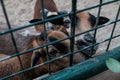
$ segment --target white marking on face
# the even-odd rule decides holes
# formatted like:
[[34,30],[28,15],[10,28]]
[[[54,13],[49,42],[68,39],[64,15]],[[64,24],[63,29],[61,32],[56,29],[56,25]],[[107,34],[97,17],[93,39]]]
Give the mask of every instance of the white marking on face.
[[49,22],[48,22],[45,24],[46,30],[52,30],[53,29],[53,25]]
[[21,35],[26,37],[30,35],[40,35],[40,33],[27,30],[25,30],[21,32],[18,34],[22,34]]
[[71,31],[71,27],[70,27],[66,29],[68,30],[67,31],[69,34],[70,36]]
[[58,13],[56,12],[49,12],[48,11],[47,16],[55,15],[58,15]]

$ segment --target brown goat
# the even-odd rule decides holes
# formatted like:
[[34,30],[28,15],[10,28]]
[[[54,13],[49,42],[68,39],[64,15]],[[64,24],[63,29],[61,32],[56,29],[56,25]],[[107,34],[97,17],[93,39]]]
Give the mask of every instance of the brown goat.
[[[99,25],[101,25],[109,21],[109,19],[105,17],[100,16],[97,25],[96,23],[96,17],[93,15],[87,12],[81,12],[76,14],[76,18],[77,24],[75,28],[75,34],[79,34],[80,32],[84,32],[84,31],[92,29],[94,26]],[[91,32],[75,37],[75,41],[77,42],[74,42],[78,45],[76,46],[80,48],[78,49],[83,48],[83,46],[87,46],[93,43],[96,43],[96,39],[94,39],[94,37],[93,32]],[[57,8],[55,3],[54,0],[48,0],[50,1],[44,0],[43,1],[44,5],[44,9],[46,9],[52,13],[53,12],[53,15],[51,13],[51,17],[50,15],[48,16],[47,17],[47,18],[52,17],[59,15],[61,15]],[[33,22],[40,21],[43,17],[41,10],[42,10],[41,7],[41,2],[42,1],[38,0],[37,1],[34,8],[34,13]],[[59,25],[59,26],[64,28],[65,31],[66,29],[66,26],[64,25],[64,21],[60,21],[65,19],[64,18],[58,18],[58,21],[57,19],[49,22],[52,23],[54,25]],[[93,51],[93,49],[89,48],[81,52],[85,54],[87,58],[91,57],[94,53],[95,54],[97,47],[96,45],[94,48],[94,50],[95,51],[91,52],[92,49]],[[35,27],[36,31],[41,32],[43,32],[44,31],[43,26],[44,25],[35,25]],[[68,31],[65,32],[70,33],[71,33],[70,31],[66,32]],[[56,11],[56,14],[54,14],[55,13]],[[62,24],[60,23],[63,22]],[[83,44],[85,45],[80,45]]]
[[[75,34],[77,34],[84,31],[89,30],[95,26],[96,24],[96,20],[95,16],[94,16],[87,12],[80,12],[82,13],[77,13],[76,15],[77,19],[77,23],[76,27]],[[42,14],[40,13],[41,9],[39,8],[41,8],[39,2],[40,4],[40,0],[37,0],[36,6],[37,5],[36,7],[35,5],[34,18],[35,19],[42,19]],[[54,3],[54,5],[48,5],[50,6],[46,5],[48,6],[45,5],[44,7],[52,12],[58,12],[58,11],[55,4],[53,0],[50,1]],[[104,17],[100,17],[99,20],[98,24],[96,25],[100,25],[105,23],[109,21],[110,20]],[[37,31],[42,32],[43,30],[43,26],[42,28],[39,24],[39,26],[35,26],[36,30]],[[76,41],[81,39],[84,40],[85,33],[84,35],[76,37],[76,39],[75,37]],[[76,58],[75,58],[78,63],[80,59],[81,61],[83,57],[84,59],[84,56],[82,56],[78,55],[80,56],[79,59],[77,54],[77,56],[75,55]],[[65,62],[68,63],[69,61],[68,57],[65,58],[61,61],[67,61]],[[94,78],[91,78],[91,80],[97,80],[99,76],[98,76]],[[103,78],[100,77],[99,79],[103,79],[104,78],[109,80],[109,79],[105,77],[107,76],[102,76]],[[109,71],[108,73],[104,73],[101,75],[105,75],[103,74],[107,75],[111,74],[112,75]],[[42,58],[44,57],[39,58],[44,61],[41,62],[47,61],[43,59]],[[57,63],[55,60],[56,64],[60,64],[60,63],[59,60]],[[52,71],[53,69],[57,70],[56,67],[51,67],[53,68]],[[40,46],[39,45],[36,41],[36,46]],[[59,36],[56,36],[60,38],[57,38],[55,39],[61,39]],[[64,62],[63,62],[61,63],[61,66],[62,64],[63,63],[63,64],[65,67]],[[47,4],[47,0],[45,3],[45,0],[44,1],[44,3]],[[67,44],[69,41],[70,40],[67,40]],[[66,35],[63,37],[68,37]],[[75,45],[75,49],[76,51],[76,47]],[[120,79],[116,79],[114,80],[118,80]],[[90,33],[92,36],[91,32]],[[47,65],[46,68],[47,70]],[[43,53],[45,53],[44,51]],[[50,8],[47,8],[48,7]],[[52,7],[54,8],[51,8]],[[64,41],[63,42],[64,44]]]
[[[18,58],[19,57],[16,57],[0,62],[0,78],[4,77],[5,76],[9,75],[15,72],[17,72],[21,70],[20,64]],[[12,41],[10,34],[8,33],[9,34],[1,35],[0,38],[0,45],[1,43],[0,48],[0,58],[6,57],[12,55],[10,54],[14,54],[16,53],[15,48]],[[32,42],[35,36],[23,36],[21,33],[24,31],[18,31],[13,33],[16,41],[17,47],[19,52],[22,51],[32,48]],[[32,51],[31,53],[25,54],[20,56],[22,63],[24,69],[30,67],[30,62],[32,54]],[[34,70],[31,70],[32,72],[29,71],[25,73],[28,80],[31,80],[37,76],[33,74],[36,74],[32,71]],[[21,74],[14,77],[8,79],[10,80],[23,80],[23,75]],[[4,27],[4,28],[0,28],[0,31],[2,31],[6,30],[5,26]],[[7,24],[1,23],[0,24],[0,25],[6,25]]]
[[[92,29],[93,27],[107,23],[109,20],[108,18],[101,16],[99,18],[98,23],[96,23],[97,21],[96,22],[96,17],[93,15],[87,12],[81,12],[76,14],[76,19],[75,17],[76,21],[75,30],[75,34],[78,34],[85,31]],[[78,49],[80,49],[90,45],[94,43],[96,43],[96,39],[94,39],[94,35],[93,31],[89,32],[88,32],[81,35],[75,37],[75,44],[77,45]],[[85,50],[81,51],[81,52],[85,54],[87,58],[91,57],[94,53],[95,55],[96,49],[97,51],[97,46],[94,46],[93,49],[89,48]],[[58,18],[58,20],[54,21],[50,21],[51,23],[55,25],[59,25],[57,21],[61,21],[62,20]],[[60,25],[64,27],[65,27],[64,24],[64,23]],[[69,34],[72,32],[68,31]],[[53,15],[55,14],[51,15],[51,18]],[[48,17],[50,17],[49,15]],[[64,18],[63,19],[64,21]],[[91,51],[92,50],[94,51]]]
[[[53,25],[55,26],[54,29],[56,31],[50,31],[47,35],[47,36],[51,43],[53,40],[54,42],[53,38],[53,36],[55,40],[57,40],[67,37],[69,35],[66,29],[67,28],[62,25]],[[63,68],[67,66],[68,66],[69,62],[69,57],[66,57],[57,61],[55,61],[53,62],[55,63],[51,65],[51,69],[52,67],[51,71],[53,72],[56,71],[63,67]],[[37,0],[36,4],[34,10],[35,8],[34,13],[34,17],[33,22],[35,21],[34,19],[40,20],[39,19],[41,20],[42,18],[42,14],[40,13],[41,9],[41,7],[39,3],[41,2]],[[50,2],[46,3],[48,2],[44,0],[44,8],[49,10],[51,12],[56,12],[58,11],[54,2],[55,1],[51,1],[50,5],[49,6],[45,4],[47,4]],[[85,59],[82,54],[78,54],[74,55],[75,57],[74,56],[74,61],[72,62],[77,63],[84,60]],[[59,46],[56,48],[64,47],[66,46],[60,46],[62,43],[62,45],[66,45],[68,49],[70,45],[70,41],[68,40],[64,40],[66,41],[63,41],[59,43],[58,42],[56,46]],[[35,26],[36,30],[36,31],[43,32],[43,26],[41,25],[37,25],[39,26]],[[45,49],[39,49],[41,50],[36,51],[38,50],[35,51],[37,55],[37,53],[40,53],[41,54],[40,57],[42,54],[45,54]],[[40,58],[42,62],[48,61],[46,59],[45,56],[46,57],[45,55],[44,55],[45,57],[43,57]],[[39,43],[35,41],[36,45],[34,47],[40,46],[42,44],[39,44]],[[63,51],[67,53],[69,51],[67,50],[59,50],[62,51]],[[62,54],[58,54],[60,55],[58,56],[62,55],[64,53],[61,53],[63,52],[59,52]],[[52,39],[50,41],[50,39],[52,35]],[[56,65],[55,66],[54,68],[54,65],[55,64],[58,64]],[[55,53],[54,56],[56,56]],[[47,65],[46,68],[48,68]],[[75,48],[76,50],[76,45]],[[35,59],[35,54],[34,56]],[[36,28],[37,27],[39,28]],[[62,67],[61,66],[62,64]]]
[[[55,59],[53,58],[61,56],[69,51],[70,41],[69,39],[63,41],[56,43],[55,42],[55,46],[53,43],[53,47],[54,45],[56,49],[57,49],[61,48],[60,52],[58,49],[58,52],[51,52],[51,50],[55,49],[50,47],[52,46],[49,47],[48,45],[48,53],[50,57],[50,59]],[[58,60],[57,60],[49,64],[51,64],[51,72],[55,72],[59,70],[68,66],[69,64],[69,56],[66,57]],[[59,31],[53,30],[55,31],[48,31],[47,34],[48,40],[50,40],[50,42],[64,38],[68,37],[67,36],[66,34],[60,31]],[[38,60],[40,57],[40,59],[42,63],[46,61],[47,61],[46,56],[46,48],[42,48],[34,51],[33,59],[36,59],[35,57],[36,55]],[[73,64],[75,64],[81,61],[85,60],[85,59],[82,54],[75,54],[74,57]],[[43,43],[40,37],[38,40],[37,38],[34,42],[34,45],[32,46],[37,47],[44,44],[44,39],[43,41]],[[48,66],[46,66],[48,65],[44,66],[45,70],[48,70]],[[34,61],[33,64],[34,64],[33,67],[37,61],[37,59],[36,61],[32,60]],[[40,54],[39,56],[38,58],[38,54]],[[41,44],[42,42],[43,44]],[[63,51],[65,52],[62,52]]]
[[[19,52],[30,49],[34,47],[37,47],[44,44],[45,42],[41,40],[41,39],[40,35],[33,35],[35,36],[31,35],[25,36],[20,33],[24,32],[22,30],[20,31],[13,32],[16,42],[17,46]],[[19,71],[21,70],[21,68],[18,57],[16,57],[3,61],[0,62],[0,78],[2,78],[3,77]],[[0,58],[7,57],[5,56],[10,56],[11,54],[15,54],[16,52],[13,44],[11,38],[10,34],[4,34],[6,35],[1,35],[0,38]],[[25,72],[25,77],[28,79],[26,80],[31,80],[35,78],[44,74],[48,73],[48,65],[44,65],[44,66],[39,67],[33,70],[32,70]],[[59,70],[68,66],[69,64],[69,57],[66,57],[57,61],[55,61],[49,64],[51,64],[51,72],[55,72]],[[21,55],[20,56],[22,63],[24,69],[31,67],[31,61],[32,57],[36,54],[34,52],[30,52],[32,53],[29,53]],[[67,35],[60,31],[52,31],[48,32],[48,37],[52,38],[56,38],[60,39],[66,37],[67,37]],[[45,48],[42,48],[37,50],[42,50],[39,52],[43,53],[41,55],[41,57],[38,61],[39,64],[44,62],[47,61],[46,56]],[[19,74],[19,75],[9,78],[9,80],[23,80],[23,74]],[[51,53],[50,59],[54,59],[52,58],[62,55],[62,53],[57,53],[56,55],[52,54]],[[69,40],[66,40],[60,43],[66,44],[66,42],[68,42],[67,44],[69,47]],[[4,28],[0,28],[0,32],[1,31],[7,30]],[[5,24],[0,24],[3,25]],[[55,34],[57,35],[52,35]],[[51,49],[50,47],[49,49]]]

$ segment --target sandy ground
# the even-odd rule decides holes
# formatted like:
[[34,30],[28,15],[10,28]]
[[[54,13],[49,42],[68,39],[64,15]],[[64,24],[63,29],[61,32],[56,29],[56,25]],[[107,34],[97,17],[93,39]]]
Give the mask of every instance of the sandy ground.
[[[18,27],[24,25],[29,24],[29,20],[31,20],[33,16],[33,11],[36,0],[4,0],[7,11],[9,18],[11,24],[14,25],[18,25],[14,27]],[[120,5],[120,1],[107,5],[103,6],[101,11],[101,15],[104,16],[108,17],[110,20],[111,21],[115,20],[115,19],[119,5]],[[114,25],[111,25],[107,26],[98,30],[97,33],[96,37],[98,42],[100,42],[110,37],[113,26]],[[77,8],[78,10],[82,9],[95,5],[99,4],[99,0],[78,0],[77,4]],[[64,10],[71,11],[71,0],[55,0],[56,3],[59,10]],[[113,39],[110,46],[110,49],[112,49],[118,46],[120,46],[120,37]],[[105,52],[108,42],[104,43],[103,43],[99,45],[99,50],[98,48],[97,53],[96,55],[100,54],[104,52]],[[0,5],[0,22],[6,23],[3,12],[2,13],[1,3]],[[116,28],[114,34],[115,35],[116,35],[120,34],[120,22],[118,22],[116,26]],[[96,16],[97,16],[98,8],[94,8],[94,9],[89,10],[89,12],[95,15]],[[103,2],[106,2],[111,0],[103,0]],[[32,30],[33,29],[32,27],[28,30]],[[120,18],[120,13],[119,15],[119,20]],[[0,27],[4,27],[5,26],[0,26]]]

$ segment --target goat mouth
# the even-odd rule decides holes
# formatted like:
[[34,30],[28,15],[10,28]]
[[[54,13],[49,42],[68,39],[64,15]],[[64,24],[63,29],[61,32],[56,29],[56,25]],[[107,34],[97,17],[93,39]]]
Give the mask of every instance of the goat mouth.
[[98,49],[98,45],[94,45],[96,46],[93,45],[97,42],[95,41],[94,43],[90,42],[85,42],[82,40],[77,40],[76,43],[78,49],[82,49],[84,50],[79,51],[87,57],[85,58],[88,58],[93,57],[91,56],[95,54],[97,49]]

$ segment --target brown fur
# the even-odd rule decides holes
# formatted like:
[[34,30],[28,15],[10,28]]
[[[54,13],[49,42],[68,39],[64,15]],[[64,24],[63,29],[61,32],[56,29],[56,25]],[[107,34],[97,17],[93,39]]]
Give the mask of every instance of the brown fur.
[[[0,62],[0,78],[4,77],[5,76],[9,75],[15,72],[17,72],[21,70],[20,64],[18,58],[19,57],[16,57]],[[1,43],[0,48],[0,58],[6,57],[12,55],[10,54],[14,54],[16,53],[15,48],[12,41],[10,34],[8,33],[9,34],[1,35],[0,38],[0,45]],[[19,52],[22,51],[29,49],[33,47],[32,44],[32,42],[35,36],[27,36],[27,37],[20,34],[21,32],[22,31],[17,31],[12,34],[14,34],[17,46]],[[32,53],[33,52],[26,54],[20,56],[23,66],[23,68],[27,68],[30,67],[30,64]],[[35,75],[33,74],[37,74],[33,72],[33,69],[31,73],[31,71],[27,71],[25,74],[25,76],[29,79],[27,80],[31,80],[37,76],[39,75]],[[23,76],[22,74],[11,78],[8,79],[10,80],[23,80]],[[0,25],[4,25],[4,28],[0,28],[0,31],[2,31],[6,30],[6,26],[5,25],[7,24],[1,23],[0,24]],[[37,73],[39,73],[38,71]]]
[[[48,32],[48,37],[52,36],[53,37],[57,39],[61,39],[67,37],[68,34],[68,33],[65,28],[64,26],[60,26],[58,27],[59,26],[55,27],[55,31],[56,29],[57,31]],[[69,57],[67,57],[63,59],[62,60],[62,62],[60,62],[61,60],[58,61],[55,61],[53,65],[51,62],[52,66],[51,64],[52,68],[51,66],[52,69],[51,69],[53,72],[59,70],[60,66],[61,65],[68,66],[69,62]],[[54,0],[43,0],[44,2],[44,8],[45,8],[52,12],[58,12],[56,5],[54,2]],[[34,8],[34,19],[41,19],[42,17],[42,13],[40,13],[41,9],[40,0],[37,0],[37,1]],[[74,55],[74,62],[77,63],[84,60],[84,58],[82,54],[76,54],[78,55]],[[39,25],[35,26],[36,31],[41,32],[43,32],[44,28],[43,30],[43,25]],[[70,44],[70,40],[64,40],[66,41],[62,41],[61,43],[65,43],[69,48]],[[36,47],[42,45],[41,43],[40,45],[38,41],[37,43],[35,39],[34,44],[35,42],[34,47]],[[43,62],[47,61],[46,58],[45,54],[44,57],[41,58],[41,62]],[[45,49],[39,49],[39,51],[45,53],[44,50]],[[39,42],[44,44],[46,42],[43,41]],[[76,50],[77,49],[76,46],[76,44],[74,48]],[[48,67],[46,65],[46,71]],[[65,35],[66,33],[67,35]],[[65,33],[62,33],[63,32]],[[60,54],[59,55],[60,57]],[[55,65],[56,64],[58,65]],[[57,67],[54,67],[55,66]]]
[[79,21],[78,26],[77,28],[76,26],[76,32],[79,31],[79,33],[83,31],[85,31],[91,29],[93,27],[90,25],[89,18],[90,17],[88,13],[89,12],[79,12],[81,13],[77,13],[76,16],[77,16]]
[[[48,33],[48,37],[52,36],[53,37],[59,40],[60,39],[65,38],[63,37],[67,37],[68,34],[68,33],[65,28],[64,26],[59,26],[61,27],[55,27],[55,31],[56,29],[57,31],[58,32],[54,31]],[[53,0],[49,0],[48,2],[48,0],[44,0],[44,8],[45,8],[52,12],[58,12],[57,8]],[[42,18],[42,14],[39,12],[41,11],[40,0],[37,0],[36,5],[35,3],[34,14],[34,19],[41,19]],[[87,12],[85,12],[81,13],[83,12],[77,14],[78,18],[83,20],[85,23],[89,23],[90,22],[86,21],[87,18],[87,21],[89,17]],[[84,24],[79,24],[83,26],[82,28],[80,27],[77,28],[76,30],[77,30],[76,34],[82,32],[80,31],[84,31],[89,28],[90,30],[91,26],[90,25]],[[77,63],[84,60],[85,59],[83,55],[81,54],[76,54],[78,55],[74,55],[74,62]],[[35,27],[36,31],[42,32],[44,29],[43,30],[43,25],[38,25],[36,26]],[[65,43],[69,48],[70,46],[70,40],[64,40],[66,41],[62,41],[61,43]],[[65,61],[64,58],[62,61],[68,62],[66,63],[68,66],[69,62],[69,57],[66,57]],[[36,45],[34,45],[35,47],[38,46],[42,45],[36,42]],[[41,57],[44,59],[41,59],[41,62],[44,61],[42,62],[46,61],[45,58]],[[59,63],[58,67],[59,67],[61,63],[61,65],[65,62],[60,63],[62,62],[57,62]],[[74,50],[76,50],[77,49],[75,44]],[[57,69],[56,69],[53,67],[51,67],[55,70],[59,70]],[[84,27],[87,25],[89,27]],[[64,32],[65,34],[61,33]],[[41,51],[43,50],[38,50]],[[65,35],[66,33],[67,35]],[[83,15],[85,16],[82,16]]]
[[[15,53],[15,48],[12,41],[10,33],[3,35],[0,36],[0,45],[1,43],[0,48],[0,52],[2,52],[2,54],[10,55],[11,54]],[[15,39],[18,49],[18,51],[21,51],[25,49],[29,44],[32,40],[33,38],[33,36],[27,36],[27,37],[22,35],[21,33],[20,35],[21,31],[18,31],[13,33],[15,37]],[[0,28],[0,30],[6,30],[4,28]],[[22,32],[23,32],[23,31],[22,30]],[[19,45],[19,46],[18,47],[18,45]]]
[[[15,38],[17,45],[19,53],[21,51],[22,51],[30,49],[34,47],[37,47],[44,44],[45,42],[40,39],[39,40],[39,36],[27,36],[27,37],[20,34],[23,31],[17,31],[15,32],[14,33]],[[0,78],[2,78],[3,77],[19,71],[21,70],[20,64],[18,58],[19,57],[16,57],[0,62]],[[10,34],[7,34],[0,36],[0,58],[7,57],[5,56],[10,56],[11,54],[15,54],[15,52],[16,52],[13,44],[12,43],[11,37]],[[44,65],[44,66],[36,68],[36,69],[25,72],[25,75],[28,80],[32,80],[32,79],[42,75],[48,73],[48,65]],[[57,61],[55,61],[49,64],[51,64],[51,71],[54,72],[58,71],[59,70],[68,66],[69,64],[69,57],[66,57]],[[29,68],[31,63],[31,58],[34,53],[30,52],[32,53],[28,53],[20,56],[22,63],[24,69]],[[67,37],[67,35],[66,35],[60,31],[51,31],[53,32],[48,32],[48,36],[54,37],[59,39]],[[41,52],[43,56],[39,59],[38,64],[42,63],[46,61],[47,61],[46,58],[45,48],[42,48],[38,50],[42,51]],[[11,78],[8,79],[10,80],[23,80],[23,74],[20,74]],[[53,58],[64,54],[59,53],[55,55],[51,55],[51,59],[53,59]],[[69,40],[66,40],[61,43],[63,43],[67,44],[69,47]],[[7,30],[4,28],[0,28],[0,32],[1,31]]]
[[[51,64],[51,71],[54,72],[66,67],[69,65],[69,56],[66,57],[61,59],[60,59],[49,64]],[[60,39],[66,38],[67,36],[67,35],[60,31],[48,31],[47,33],[47,37],[51,37],[55,38],[59,40]],[[74,55],[74,59],[73,63],[75,64],[84,60],[85,59],[83,55],[81,54],[76,54]],[[42,53],[42,57],[40,58],[41,62],[41,63],[47,61],[46,58],[46,52],[45,54],[46,49],[44,48],[38,50]],[[50,58],[52,59],[56,57],[61,56],[64,54],[62,53],[59,53],[55,54],[50,54]],[[70,41],[68,38],[67,40],[61,41],[61,43],[67,45],[68,49],[70,45]],[[39,43],[39,41],[35,40],[34,41],[34,45],[32,46],[36,47],[44,44],[44,41],[43,43],[42,41],[43,44]],[[47,71],[48,70],[48,66],[44,66],[44,69],[45,67]],[[77,49],[75,45],[74,49]],[[51,49],[50,47],[49,49]]]

